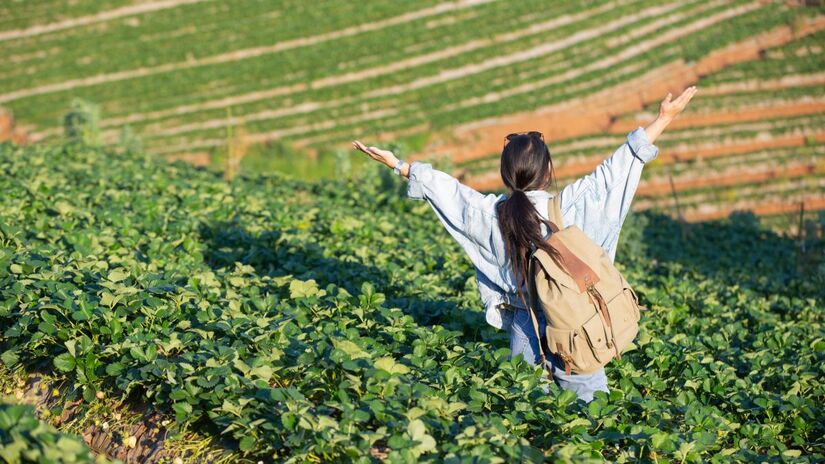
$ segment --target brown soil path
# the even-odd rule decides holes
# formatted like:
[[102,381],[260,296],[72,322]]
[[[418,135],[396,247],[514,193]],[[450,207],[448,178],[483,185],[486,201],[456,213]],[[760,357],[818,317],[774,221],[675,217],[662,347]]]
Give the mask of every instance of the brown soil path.
[[[99,424],[92,423],[88,420],[81,424],[83,428],[81,435],[91,451],[130,463],[144,463],[171,462],[177,455],[165,446],[168,431],[164,425],[172,417],[166,417],[156,412],[150,412],[150,405],[134,405],[104,400],[110,405],[111,413],[105,414]],[[68,403],[65,398],[68,389],[63,385],[54,383],[45,379],[41,374],[34,373],[29,375],[18,384],[13,395],[18,402],[34,406],[42,418],[44,411],[56,408],[63,411],[60,416],[48,418],[49,422],[58,427],[75,420],[82,409],[83,399]],[[217,458],[224,451],[214,446],[212,451],[207,451],[205,457]],[[126,442],[129,437],[135,437],[136,441],[135,446],[130,447]],[[193,440],[199,439],[189,434]]]
[[[710,158],[748,153],[766,149],[803,146],[808,143],[809,138],[818,143],[825,142],[825,132],[812,132],[808,134],[781,136],[775,137],[765,140],[760,137],[753,139],[734,143],[710,144],[687,147],[677,151],[661,151],[655,161],[659,164],[669,164],[696,159]],[[557,178],[561,179],[585,175],[589,173],[604,160],[605,156],[597,156],[584,161],[574,162],[567,165],[557,167],[555,170]],[[466,180],[466,184],[478,190],[495,190],[502,186],[499,172],[491,172],[474,176]]]
[[672,188],[669,182],[665,180],[647,181],[641,181],[636,193],[637,196],[649,196],[668,195],[674,190],[678,192],[688,190],[710,187],[715,187],[745,184],[753,184],[783,177],[790,178],[804,176],[812,174],[825,174],[825,164],[819,163],[801,163],[754,172],[746,172],[719,176],[712,175],[687,179],[674,179]]

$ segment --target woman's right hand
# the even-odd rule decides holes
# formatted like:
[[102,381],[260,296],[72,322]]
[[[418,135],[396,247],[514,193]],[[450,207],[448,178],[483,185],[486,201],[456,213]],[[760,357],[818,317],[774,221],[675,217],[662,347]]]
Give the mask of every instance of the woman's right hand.
[[659,117],[667,121],[671,121],[680,113],[684,110],[688,103],[697,91],[696,86],[690,86],[683,91],[681,95],[674,100],[671,100],[673,94],[669,92],[660,105]]
[[390,151],[377,148],[372,146],[368,147],[359,141],[355,140],[352,143],[355,148],[369,155],[373,159],[391,168],[394,168],[398,162],[398,158]]

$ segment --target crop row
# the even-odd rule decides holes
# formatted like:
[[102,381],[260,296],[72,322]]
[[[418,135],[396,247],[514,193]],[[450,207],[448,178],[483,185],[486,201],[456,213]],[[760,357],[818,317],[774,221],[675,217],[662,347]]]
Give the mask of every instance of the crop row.
[[[598,60],[566,63],[557,70],[561,78],[544,88],[540,86],[534,89],[523,91],[521,96],[526,97],[520,105],[520,110],[550,102],[566,100],[581,94],[586,94],[638,74],[637,65],[656,58],[655,54],[649,51],[644,55],[633,55],[639,51],[632,49],[631,54],[635,57],[622,62],[620,68],[598,69],[586,72],[585,65],[604,62]],[[374,129],[369,129],[367,134],[371,131],[383,132],[403,130],[416,125],[423,125],[435,130],[439,128],[435,118],[440,117],[440,102],[459,100],[463,94],[471,90],[470,83],[462,83],[462,79],[450,83],[456,89],[445,88],[442,95],[440,86],[428,87],[427,91],[405,94],[405,99],[416,98],[408,103],[409,107],[392,102],[386,106],[400,113],[394,118],[386,118]],[[360,128],[369,115],[359,118],[345,118],[352,111],[344,106],[339,110],[325,110],[324,120],[336,121],[335,129],[313,127],[312,114],[302,116],[297,122],[307,124],[301,127],[301,140],[311,140],[312,145],[326,145],[349,136]],[[497,102],[480,104],[458,110],[443,122],[447,125],[469,121],[486,115],[479,113],[482,108],[498,107],[497,113],[512,111],[509,105],[512,100],[508,98]],[[220,139],[203,139],[209,136],[209,132],[193,132],[189,137],[164,139],[172,147],[193,144],[197,146],[214,146],[224,142]],[[579,88],[577,92],[566,92],[566,80],[575,78],[591,82],[592,88]],[[680,46],[689,41],[685,40],[674,46],[673,42],[655,46],[656,53],[666,54],[671,48]],[[495,73],[483,72],[476,77],[482,81],[496,78]],[[619,75],[614,79],[604,79],[604,73],[622,73],[622,67],[628,76]],[[489,85],[479,85],[476,91],[484,95],[489,91]],[[254,132],[262,128],[254,122],[246,124]],[[584,74],[576,76],[569,75],[571,69]],[[342,124],[336,119],[340,116],[349,122]],[[269,133],[259,132],[261,139],[266,139]],[[651,34],[650,39],[655,44],[658,36]],[[422,105],[431,110],[425,114],[421,109]],[[600,57],[607,59],[615,50]],[[552,87],[557,92],[552,92],[547,89]]]
[[[703,157],[734,155],[749,143],[768,143],[774,139],[778,140],[799,134],[816,134],[825,122],[822,115],[816,114],[735,124],[720,124],[709,127],[690,127],[665,132],[655,143],[660,149],[659,164],[671,163],[675,160],[682,161]],[[580,175],[589,171],[624,141],[625,133],[608,136],[602,135],[578,138],[573,141],[549,142],[551,153],[555,156],[554,165],[559,171],[559,178]],[[471,173],[481,173],[493,171],[498,165],[501,154],[457,164]]]
[[[443,84],[435,84],[419,91],[407,92],[398,96],[376,97],[372,99],[359,99],[360,103],[366,104],[370,111],[375,111],[384,108],[393,108],[400,112],[400,117],[379,126],[387,130],[397,126],[407,126],[419,124],[424,121],[420,110],[421,106],[438,107],[436,101],[452,101],[457,99],[468,92],[475,92],[482,95],[489,91],[489,82],[502,78],[501,73],[502,69],[495,69],[459,79],[451,79]],[[266,129],[271,129],[276,123],[278,127],[296,127],[308,130],[301,130],[301,137],[313,136],[312,127],[305,127],[305,125],[318,121],[342,119],[352,115],[353,108],[351,104],[331,109],[326,107],[315,112],[302,113],[296,117],[261,121],[246,123],[252,133],[267,134]],[[786,12],[781,14],[771,13],[769,8],[750,14],[745,14],[727,23],[742,21],[748,26],[740,28],[728,24],[728,29],[735,31],[742,29],[738,32],[729,33],[731,40],[754,32],[747,27],[754,27],[765,28],[770,27],[770,23],[777,24],[784,15],[791,14]],[[209,131],[193,132],[186,137],[169,137],[155,141],[149,140],[150,144],[155,143],[166,146],[187,145],[191,142],[203,140],[218,144],[223,143],[222,139],[209,138],[217,134],[222,134],[224,128],[216,128]],[[344,95],[352,97],[364,93],[367,86],[358,91],[356,82],[345,86],[336,86],[312,92],[304,92],[305,95],[323,97],[322,101],[334,100],[342,95],[336,95],[336,91],[345,90]],[[345,137],[345,130],[351,133],[353,127],[364,126],[363,116],[360,121],[356,117],[351,123],[340,128],[336,125],[335,132],[326,127],[315,131],[319,135]],[[289,101],[289,105],[298,104],[303,100],[288,92],[281,98],[285,101]],[[472,108],[463,109],[460,121],[472,117],[477,112]],[[409,77],[398,76],[401,82],[410,81],[420,69],[415,68],[410,71]],[[233,108],[233,113],[242,115],[254,111],[254,107],[245,106],[236,112]],[[532,61],[519,64],[519,66],[528,69],[535,68],[536,62]],[[609,40],[610,36],[600,37],[598,41],[591,41],[590,47]],[[491,58],[488,50],[483,53],[479,52],[477,61]],[[582,60],[607,57],[609,53],[593,57],[585,55]],[[690,41],[683,41],[679,44],[683,49],[690,48]],[[597,77],[599,73],[595,72],[593,85],[599,86]],[[770,18],[768,24],[759,19],[763,15]],[[279,100],[274,97],[268,105],[277,105]],[[370,83],[371,79],[359,84],[363,86],[375,85]],[[695,34],[690,37],[697,41],[701,41],[701,37],[695,37],[699,34]],[[649,40],[653,40],[654,36],[652,32],[646,36]],[[583,64],[572,59],[566,59],[573,64]],[[546,99],[548,92],[544,91],[539,91]],[[536,99],[529,98],[525,100],[530,104]],[[225,112],[220,112],[220,118],[225,118]],[[719,42],[724,43],[726,37],[722,37]],[[563,85],[560,82],[557,87],[562,89]],[[386,77],[380,81],[385,85]],[[682,21],[691,22],[690,18]],[[658,48],[669,48],[663,45]],[[718,29],[722,29],[721,25],[717,25]],[[540,99],[535,104],[542,103]],[[582,27],[580,23],[575,27]],[[318,143],[324,142],[322,138]],[[100,90],[105,90],[106,85]],[[456,118],[450,118],[452,122]],[[374,103],[377,98],[379,102]],[[395,72],[392,77],[396,77]],[[203,141],[200,145],[204,145]]]
[[[814,166],[800,173],[794,172],[789,172],[785,175],[778,171],[775,176],[763,178],[751,184],[741,184],[721,182],[717,185],[709,185],[695,186],[692,190],[678,192],[677,197],[680,206],[685,208],[696,207],[703,205],[730,205],[742,201],[748,201],[752,202],[769,199],[775,200],[779,199],[792,203],[795,195],[806,195],[814,196],[825,187],[825,179],[822,168],[818,169]],[[674,207],[676,200],[668,193],[657,196],[651,196],[634,201],[634,205],[640,209],[645,209],[653,207]]]
[[[825,144],[813,144],[804,146],[763,150],[739,155],[675,164],[667,167],[666,174],[676,176],[695,174],[698,167],[716,172],[729,172],[737,169],[768,165],[772,166],[778,164],[780,165],[793,162],[816,162],[825,156]],[[655,174],[648,174],[647,170],[642,173],[645,178],[652,178]]]
[[780,77],[790,74],[802,74],[818,72],[822,72],[822,57],[825,52],[822,45],[825,40],[825,32],[817,32],[806,37],[802,37],[786,45],[768,50],[760,60],[738,63],[730,67],[708,76],[704,79],[708,85],[714,85],[731,82],[761,78],[771,78]]
[[813,214],[815,218],[818,213],[825,210],[825,199],[819,196],[801,192],[789,198],[774,197],[761,200],[711,205],[703,205],[692,210],[686,211],[683,215],[684,220],[692,222],[716,220],[745,212],[763,217],[781,216],[786,219],[786,226],[784,230],[791,230],[787,225],[788,215],[798,216],[801,209],[808,211],[808,218]]
[[706,166],[697,167],[695,172],[685,178],[666,179],[660,178],[656,180],[649,179],[641,184],[637,192],[638,196],[655,196],[710,186],[719,187],[743,184],[752,184],[780,177],[785,178],[803,176],[814,174],[825,175],[825,159],[812,162],[796,162],[778,166],[771,166],[772,162],[764,165],[748,165],[746,169],[737,169],[727,173],[720,173],[716,171],[709,171]]
[[[96,2],[65,2],[50,0],[52,1],[28,2],[22,5],[15,2],[5,2],[0,5],[0,30],[4,31],[24,28],[52,23],[67,19],[76,18],[100,12],[100,5]],[[112,9],[130,4],[130,0],[113,0],[107,2],[107,8]]]
[[[237,50],[225,64],[212,58],[228,52],[224,47],[223,53],[198,56],[205,64],[188,68],[186,59],[161,64],[168,67],[171,71],[142,78],[137,72],[134,79],[113,81],[96,89],[76,89],[81,96],[98,94],[97,99],[107,106],[107,113],[112,115],[138,110],[142,112],[179,105],[181,94],[191,101],[201,101],[205,98],[217,98],[305,82],[323,76],[331,76],[344,71],[351,71],[353,66],[372,66],[376,58],[390,62],[411,56],[408,48],[421,42],[420,35],[425,34],[422,48],[412,54],[423,54],[437,50],[452,42],[461,43],[473,39],[477,33],[512,30],[518,23],[521,14],[530,14],[530,8],[543,15],[544,21],[579,5],[573,4],[547,9],[538,9],[526,2],[503,10],[500,4],[479,5],[486,14],[468,18],[453,31],[448,23],[429,31],[427,25],[440,9],[424,8],[417,11],[432,11],[432,15],[359,33],[357,29],[345,35],[334,29],[316,35],[313,22],[293,22],[293,27],[299,27],[291,48],[275,41],[277,52],[243,57],[261,47]],[[132,91],[145,91],[153,98],[140,100],[132,97]],[[278,29],[260,28],[260,34],[267,34]],[[387,3],[388,7],[402,13],[396,3]],[[266,44],[272,43],[254,33],[251,35]],[[336,51],[335,60],[329,60],[331,46]],[[107,105],[111,103],[121,103],[120,109]],[[159,81],[165,84],[160,88],[151,86]],[[199,82],[196,94],[192,86],[192,82]],[[395,47],[387,49],[386,43],[394,43]],[[455,33],[449,34],[439,33],[447,30]],[[131,68],[118,70],[123,74]],[[55,96],[43,95],[47,100]]]

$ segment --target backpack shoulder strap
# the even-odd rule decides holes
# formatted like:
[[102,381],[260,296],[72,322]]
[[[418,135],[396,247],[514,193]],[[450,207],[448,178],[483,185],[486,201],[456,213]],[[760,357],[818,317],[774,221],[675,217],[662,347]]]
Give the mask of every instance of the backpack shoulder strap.
[[553,381],[552,371],[547,365],[546,358],[543,346],[544,342],[544,337],[540,334],[539,325],[537,318],[536,311],[540,310],[538,307],[538,298],[536,292],[535,281],[537,268],[535,264],[536,257],[535,252],[530,256],[528,276],[528,287],[529,299],[527,311],[530,313],[532,323],[538,344],[542,368],[548,380]]
[[559,229],[564,229],[564,224],[563,217],[561,213],[560,204],[560,195],[556,194],[549,200],[548,205],[548,217],[551,223],[555,224]]

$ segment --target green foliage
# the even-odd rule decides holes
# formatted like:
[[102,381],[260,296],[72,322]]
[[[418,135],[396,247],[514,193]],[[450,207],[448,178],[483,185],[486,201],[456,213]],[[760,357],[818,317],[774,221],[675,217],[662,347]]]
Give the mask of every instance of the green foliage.
[[104,463],[104,459],[93,459],[87,447],[79,437],[60,433],[51,426],[38,420],[35,416],[35,409],[29,405],[16,405],[0,403],[0,456],[4,463],[12,464],[35,463],[44,464],[97,463]]
[[98,105],[78,98],[74,98],[71,103],[71,110],[65,114],[63,118],[64,136],[71,141],[75,141],[90,145],[96,145],[100,144],[100,110]]
[[627,230],[617,257],[650,312],[643,315],[637,346],[607,368],[611,391],[586,405],[551,384],[548,396],[542,390],[542,373],[518,357],[509,361],[508,335],[485,324],[470,262],[433,217],[428,204],[404,199],[405,184],[388,170],[370,164],[357,178],[309,184],[277,176],[241,176],[229,183],[207,170],[73,144],[65,147],[0,148],[0,343],[1,362],[26,368],[53,368],[90,402],[99,390],[110,397],[137,395],[175,418],[173,427],[217,431],[248,457],[268,461],[371,462],[370,448],[386,449],[390,462],[639,461],[822,461],[825,347],[822,319],[823,288],[794,273],[793,242],[762,230],[753,218],[742,217],[692,229],[687,241],[678,241],[678,225],[661,216],[641,214]]
[[143,151],[143,145],[141,139],[130,126],[127,125],[122,127],[118,144],[121,150],[130,153],[139,153]]

